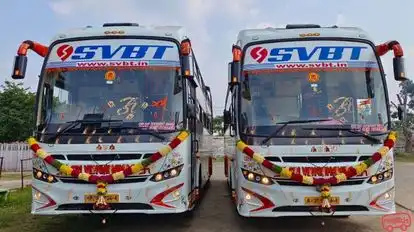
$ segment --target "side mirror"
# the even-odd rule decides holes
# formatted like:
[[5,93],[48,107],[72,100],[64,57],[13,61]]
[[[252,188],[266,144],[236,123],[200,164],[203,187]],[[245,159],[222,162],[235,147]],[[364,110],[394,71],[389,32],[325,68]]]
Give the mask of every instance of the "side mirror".
[[196,118],[196,111],[195,104],[189,103],[187,105],[187,109],[188,117],[191,118]]
[[406,76],[405,70],[404,59],[403,57],[395,57],[394,56],[393,61],[394,77],[396,81],[404,81],[408,79]]
[[14,66],[12,76],[13,79],[24,79],[27,65],[27,57],[22,55],[17,55],[19,56],[15,56]]
[[404,111],[402,106],[400,104],[397,108],[397,112],[398,120],[400,120],[400,122],[403,118],[403,111]]

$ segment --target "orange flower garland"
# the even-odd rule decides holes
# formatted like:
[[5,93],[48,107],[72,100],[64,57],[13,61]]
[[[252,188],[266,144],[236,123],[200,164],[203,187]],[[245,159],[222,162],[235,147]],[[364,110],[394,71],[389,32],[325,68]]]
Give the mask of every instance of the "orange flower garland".
[[185,140],[190,134],[186,131],[182,131],[168,145],[160,149],[160,150],[149,157],[131,166],[129,166],[123,170],[115,173],[101,176],[96,175],[92,175],[88,173],[82,172],[77,169],[73,169],[69,166],[55,159],[48,153],[42,149],[34,138],[29,138],[28,142],[30,149],[34,151],[36,155],[47,163],[55,168],[65,175],[74,177],[87,182],[97,184],[97,188],[98,200],[93,208],[98,209],[110,209],[104,198],[107,192],[106,188],[108,184],[110,184],[122,179],[130,175],[137,173],[146,167],[164,157],[168,154]]
[[363,161],[352,167],[353,166],[348,167],[346,172],[343,172],[331,177],[327,178],[321,177],[317,178],[300,174],[294,173],[287,167],[282,167],[278,165],[272,163],[266,159],[258,153],[256,153],[250,148],[244,142],[240,140],[237,143],[237,148],[245,154],[260,164],[283,177],[289,178],[289,179],[309,185],[322,185],[321,192],[321,196],[323,199],[322,208],[330,208],[329,200],[330,198],[330,190],[329,186],[337,184],[345,181],[350,178],[361,174],[365,171],[371,166],[380,160],[387,154],[389,150],[393,148],[396,141],[396,132],[392,131],[384,142],[384,145],[368,159]]

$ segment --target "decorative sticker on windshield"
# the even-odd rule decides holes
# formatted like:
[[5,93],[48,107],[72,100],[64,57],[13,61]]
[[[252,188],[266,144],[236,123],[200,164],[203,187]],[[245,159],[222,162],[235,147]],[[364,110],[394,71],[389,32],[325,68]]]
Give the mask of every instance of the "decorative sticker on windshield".
[[137,98],[135,97],[127,97],[122,99],[121,98],[120,102],[126,102],[126,103],[123,107],[118,109],[117,112],[118,115],[126,115],[126,117],[125,118],[129,120],[133,119],[135,115],[135,109],[137,106]]
[[157,130],[175,130],[175,123],[173,122],[140,122],[138,125],[138,126],[140,129]]
[[337,120],[341,121],[343,123],[347,122],[346,118],[344,116],[349,113],[352,113],[353,111],[352,102],[353,104],[353,98],[351,97],[340,97],[336,99],[333,102],[327,105],[328,110],[331,112],[334,119]]
[[357,99],[357,111],[360,118],[362,122],[365,122],[366,118],[367,117],[371,115],[372,113],[371,103],[371,99]]
[[113,84],[113,82],[116,78],[116,74],[115,71],[110,70],[112,71],[107,71],[105,74],[105,79],[107,84]]
[[156,101],[152,101],[152,105],[151,105],[152,107],[161,108],[165,109],[167,105],[168,98],[166,95],[163,99]]
[[314,72],[310,72],[308,75],[308,81],[311,83],[315,83],[319,82],[320,78],[319,74]]

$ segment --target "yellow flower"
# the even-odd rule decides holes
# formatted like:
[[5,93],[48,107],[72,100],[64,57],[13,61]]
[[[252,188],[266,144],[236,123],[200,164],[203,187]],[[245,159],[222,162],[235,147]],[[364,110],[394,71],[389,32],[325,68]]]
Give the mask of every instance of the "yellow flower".
[[118,180],[126,178],[125,177],[125,176],[123,172],[124,171],[120,171],[120,172],[113,173],[112,175],[114,180]]
[[397,137],[397,133],[395,131],[391,131],[388,137],[390,139],[394,141],[395,142]]
[[365,170],[366,172],[367,166],[364,162],[362,162],[360,163],[354,167],[356,169],[357,175],[361,175]]
[[159,150],[159,151],[162,156],[166,156],[167,154],[171,152],[171,150],[172,150],[170,146],[168,145],[169,146],[165,146]]
[[136,173],[143,169],[143,165],[141,163],[137,163],[137,164],[132,165],[131,169],[132,171],[132,173]]
[[29,145],[30,146],[31,146],[37,143],[35,139],[32,137],[30,137],[27,141]]
[[330,191],[322,191],[321,193],[321,197],[324,198],[329,198],[331,196]]
[[385,146],[381,147],[378,151],[381,155],[382,157],[386,155],[389,151],[389,148]]
[[244,142],[240,140],[240,141],[237,142],[237,148],[241,151],[243,151],[247,146]]
[[71,176],[72,168],[66,165],[61,165],[60,169],[58,170],[64,174],[69,176],[70,174]]
[[177,137],[180,141],[184,141],[189,135],[190,134],[186,131],[184,131],[180,133]]
[[263,157],[259,154],[258,153],[254,153],[253,155],[253,159],[260,164],[263,164],[264,160],[265,160],[264,157]]
[[283,177],[291,178],[292,174],[292,171],[288,170],[290,169],[286,167],[283,167],[281,173],[279,174]]
[[313,183],[313,177],[309,176],[303,176],[303,178],[302,183],[310,185],[314,184]]
[[48,156],[47,152],[42,149],[38,149],[36,153],[39,158],[44,159]]
[[79,174],[78,178],[82,180],[87,181],[89,180],[90,174],[82,172],[82,173]]
[[338,174],[334,177],[336,178],[338,183],[342,182],[347,180],[347,178],[345,174],[346,173],[342,173]]

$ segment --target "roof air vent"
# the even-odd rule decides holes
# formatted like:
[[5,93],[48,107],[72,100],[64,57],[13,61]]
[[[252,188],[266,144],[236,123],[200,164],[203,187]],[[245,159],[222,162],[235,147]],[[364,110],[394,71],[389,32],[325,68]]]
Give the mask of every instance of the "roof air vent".
[[106,23],[102,25],[104,26],[102,27],[116,27],[129,26],[133,26],[137,27],[140,25],[136,23]]
[[313,28],[321,28],[321,26],[316,24],[288,24],[287,26],[286,24],[286,29],[298,29]]

